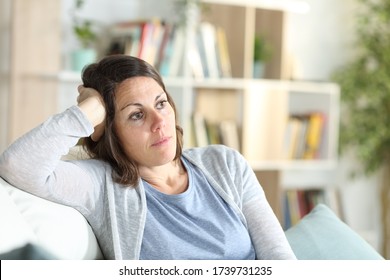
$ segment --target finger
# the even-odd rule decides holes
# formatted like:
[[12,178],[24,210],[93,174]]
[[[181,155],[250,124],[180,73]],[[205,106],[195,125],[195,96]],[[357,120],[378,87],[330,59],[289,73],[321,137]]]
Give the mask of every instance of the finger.
[[99,124],[101,125],[96,126],[94,131],[92,135],[91,134],[91,138],[94,142],[98,142],[101,137],[103,136],[104,132],[104,127],[105,129],[104,123]]
[[77,88],[78,91],[78,95],[76,100],[78,104],[82,101],[81,99],[81,95],[84,88],[84,87],[83,85],[79,85]]
[[83,85],[79,85],[78,88],[77,87],[79,93],[81,94],[82,92],[85,88]]
[[77,98],[78,103],[79,103],[96,94],[99,94],[94,92],[96,91],[90,88],[84,87],[83,85],[79,85],[81,86],[78,86],[78,90],[79,94]]

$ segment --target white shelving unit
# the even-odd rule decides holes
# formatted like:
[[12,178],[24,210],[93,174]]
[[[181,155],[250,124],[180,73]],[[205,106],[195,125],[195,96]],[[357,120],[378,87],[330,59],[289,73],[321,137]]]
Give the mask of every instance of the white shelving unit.
[[230,5],[243,6],[265,9],[281,11],[297,13],[307,13],[310,9],[310,7],[306,1],[288,0],[242,0],[244,1],[236,0],[204,0],[201,2],[216,4]]
[[[194,79],[188,65],[184,65],[182,77],[163,77],[166,87],[175,100],[179,112],[179,118],[185,133],[185,143],[190,143],[191,135],[191,118],[194,111],[200,111],[213,121],[234,120],[239,127],[242,152],[256,173],[277,215],[283,220],[281,201],[281,196],[285,189],[318,187],[323,188],[334,187],[333,174],[337,167],[338,132],[339,126],[339,87],[331,83],[321,83],[289,80],[290,64],[287,53],[288,45],[286,33],[288,29],[285,25],[287,15],[292,12],[305,13],[310,9],[305,1],[272,0],[272,1],[204,0],[209,12],[201,18],[226,29],[232,67],[232,78],[210,79]],[[286,121],[291,114],[308,113],[320,110],[326,117],[326,128],[320,157],[312,160],[287,160],[281,154],[284,138]],[[39,75],[46,81],[57,81],[60,86],[58,102],[58,108],[62,110],[75,102],[77,94],[75,86],[80,83],[80,74],[70,72],[48,73]],[[272,59],[267,66],[264,79],[252,79],[252,58],[254,35],[259,32],[264,33],[273,46],[274,50]]]
[[[289,81],[291,65],[288,54],[288,41],[286,21],[289,13],[305,13],[311,9],[305,1],[261,1],[205,0],[208,12],[203,19],[227,30],[227,37],[231,59],[233,78],[194,80],[187,85],[191,88],[191,109],[200,111],[208,118],[214,121],[221,121],[225,118],[236,121],[240,129],[241,152],[248,160],[264,189],[277,215],[283,221],[282,206],[282,197],[285,190],[297,188],[302,189],[318,188],[331,189],[335,187],[338,156],[339,105],[340,89],[336,84],[307,81]],[[290,115],[311,113],[320,111],[326,118],[320,157],[310,160],[287,160],[282,154],[285,133],[286,121]],[[263,33],[271,43],[274,49],[272,60],[267,66],[264,79],[252,79],[253,62],[252,58],[254,37],[256,33]],[[220,108],[212,107],[218,97],[229,113],[221,112]],[[184,112],[185,118],[190,118],[192,111]]]

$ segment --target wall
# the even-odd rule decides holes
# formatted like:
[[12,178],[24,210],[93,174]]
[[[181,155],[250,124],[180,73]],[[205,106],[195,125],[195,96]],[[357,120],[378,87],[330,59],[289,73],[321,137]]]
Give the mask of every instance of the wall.
[[302,14],[291,14],[287,22],[287,26],[291,32],[287,35],[290,43],[289,47],[291,55],[292,65],[292,78],[299,80],[312,80],[317,81],[328,80],[331,73],[352,56],[351,48],[354,38],[353,26],[355,5],[356,0],[307,0],[310,6],[310,13]]
[[381,248],[381,235],[382,229],[380,207],[380,188],[381,178],[379,173],[368,177],[358,174],[356,178],[350,178],[351,171],[358,169],[359,165],[353,152],[341,157],[338,173],[338,181],[341,188],[342,200],[344,211],[345,221],[379,251]]

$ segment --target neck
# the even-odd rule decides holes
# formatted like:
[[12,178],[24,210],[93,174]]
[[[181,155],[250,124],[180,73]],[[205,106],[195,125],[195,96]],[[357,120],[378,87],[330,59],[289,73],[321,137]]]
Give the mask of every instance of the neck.
[[188,186],[188,175],[186,170],[181,160],[177,160],[168,163],[162,166],[152,167],[142,167],[139,169],[141,177],[152,186],[161,192],[167,194],[179,194],[187,190]]

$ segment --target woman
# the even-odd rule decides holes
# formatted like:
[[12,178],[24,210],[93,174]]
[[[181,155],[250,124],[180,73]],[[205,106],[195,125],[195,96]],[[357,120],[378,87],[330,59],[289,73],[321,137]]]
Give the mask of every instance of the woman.
[[[182,151],[182,131],[177,122],[175,106],[160,77],[153,67],[138,58],[115,54],[89,66],[82,72],[83,86],[79,87],[78,105],[54,116],[16,141],[0,157],[0,175],[9,182],[34,194],[75,208],[83,214],[93,229],[106,259],[296,259],[278,222],[252,170],[238,152],[223,146],[212,146]],[[64,161],[60,160],[80,139],[84,138],[84,146],[92,158],[86,160]]]

